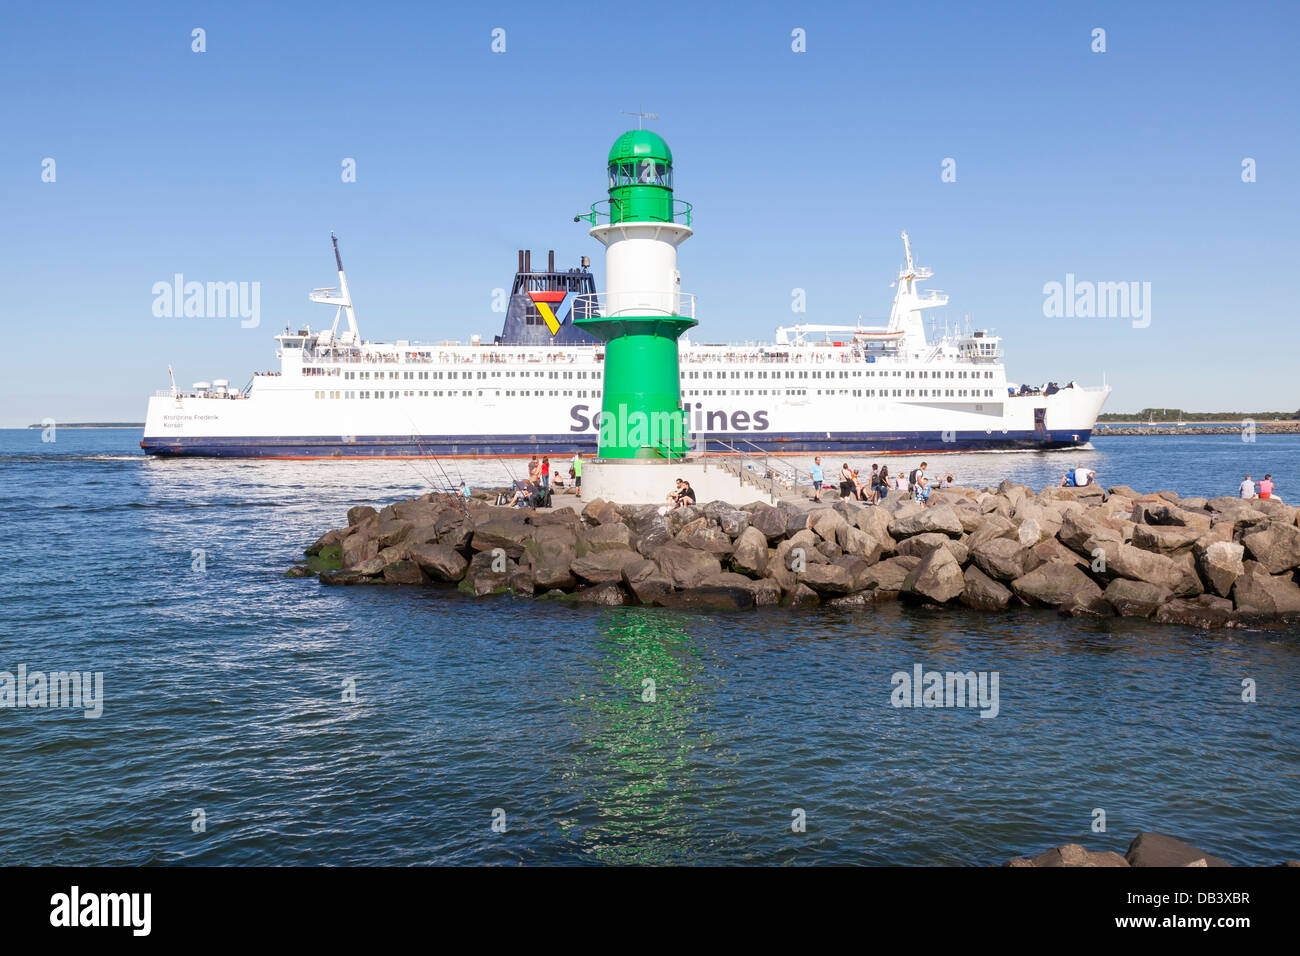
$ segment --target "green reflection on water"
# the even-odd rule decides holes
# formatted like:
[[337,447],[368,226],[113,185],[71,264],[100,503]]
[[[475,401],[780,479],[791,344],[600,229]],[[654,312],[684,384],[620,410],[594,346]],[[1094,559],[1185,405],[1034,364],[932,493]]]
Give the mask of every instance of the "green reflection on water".
[[[567,837],[598,862],[621,864],[661,864],[686,861],[693,823],[708,811],[695,783],[700,771],[692,757],[711,748],[713,734],[697,726],[696,716],[709,708],[708,686],[713,679],[683,618],[658,609],[632,608],[607,609],[598,623],[591,684],[569,699],[572,718],[584,741],[567,776],[580,803],[579,818],[562,823]],[[654,681],[654,702],[644,700],[646,678]]]

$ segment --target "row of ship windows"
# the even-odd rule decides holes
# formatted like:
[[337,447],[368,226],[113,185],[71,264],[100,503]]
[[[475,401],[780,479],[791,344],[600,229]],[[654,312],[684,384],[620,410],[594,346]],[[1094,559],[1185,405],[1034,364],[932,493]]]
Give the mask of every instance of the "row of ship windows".
[[[346,380],[406,380],[416,380],[526,378],[558,380],[587,379],[601,379],[601,371],[403,371],[342,371],[338,368],[320,367],[304,367],[303,376],[341,375]],[[751,379],[842,379],[880,376],[910,379],[960,379],[975,378],[994,379],[994,371],[950,371],[856,370],[852,371],[787,371],[783,372],[753,371],[681,371],[681,380]]]
[[[798,371],[774,372],[760,371],[730,372],[694,371],[681,373],[682,379],[726,379],[729,373],[730,379],[764,379],[768,378],[777,379],[783,377],[789,379],[821,379],[873,377],[877,375],[875,370],[857,371]],[[979,378],[994,379],[994,371],[925,371],[879,370],[879,377],[954,379],[974,379]]]
[[[314,392],[314,399],[392,399],[418,397],[463,397],[467,398],[486,397],[485,390],[362,390],[358,391],[346,390],[321,390]],[[585,398],[589,397],[600,397],[600,391],[576,390],[504,390],[496,389],[493,397],[503,394],[510,397],[548,396],[557,397],[561,396]]]
[[[835,395],[859,397],[982,397],[994,397],[994,389],[932,389],[892,388],[894,389],[816,389],[815,395]],[[717,395],[791,395],[807,395],[807,389],[717,389]],[[683,390],[683,396],[715,396],[715,389],[702,390]]]
[[[370,380],[372,376],[376,380],[408,380],[476,379],[530,377],[541,379],[601,379],[601,372],[597,371],[537,371],[533,372],[467,371],[407,371],[403,372],[363,371],[350,370],[341,372],[344,380]],[[307,367],[303,369],[303,376],[340,375],[339,368],[317,367]]]
[[[817,389],[814,394],[863,397],[974,397],[991,397],[995,394],[993,389],[895,389]],[[360,390],[319,390],[314,393],[314,399],[393,399],[407,397],[475,397],[475,390]],[[508,397],[601,397],[602,393],[596,390],[533,390],[493,390]],[[716,395],[807,395],[807,389],[717,389]],[[715,389],[683,390],[683,396],[714,396]],[[484,397],[484,390],[477,390],[477,396]]]

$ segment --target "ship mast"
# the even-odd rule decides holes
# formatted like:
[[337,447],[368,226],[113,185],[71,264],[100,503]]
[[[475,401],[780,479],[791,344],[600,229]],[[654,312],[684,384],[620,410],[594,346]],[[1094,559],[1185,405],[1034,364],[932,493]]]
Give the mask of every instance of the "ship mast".
[[337,336],[339,317],[346,313],[348,328],[348,332],[341,341],[344,345],[355,345],[360,344],[359,332],[338,245],[337,236],[331,231],[331,236],[339,279],[339,286],[335,288],[324,288],[312,290],[310,300],[315,303],[335,305],[339,307],[333,324],[332,335]]
[[928,346],[921,310],[945,306],[949,297],[935,291],[921,297],[916,283],[932,278],[933,272],[927,268],[917,266],[914,261],[908,234],[904,230],[901,234],[905,252],[905,266],[900,270],[896,282],[896,291],[888,327],[890,332],[904,332],[904,350],[917,354]]

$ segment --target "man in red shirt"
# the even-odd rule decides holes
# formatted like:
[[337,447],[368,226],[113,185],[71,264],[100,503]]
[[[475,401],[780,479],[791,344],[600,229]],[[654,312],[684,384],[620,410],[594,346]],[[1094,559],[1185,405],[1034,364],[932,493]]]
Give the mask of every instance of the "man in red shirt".
[[1259,483],[1258,490],[1258,498],[1265,499],[1271,498],[1274,485],[1271,479],[1271,474],[1266,474],[1263,480]]
[[541,485],[543,489],[549,488],[550,474],[550,467],[549,456],[543,456],[541,463]]

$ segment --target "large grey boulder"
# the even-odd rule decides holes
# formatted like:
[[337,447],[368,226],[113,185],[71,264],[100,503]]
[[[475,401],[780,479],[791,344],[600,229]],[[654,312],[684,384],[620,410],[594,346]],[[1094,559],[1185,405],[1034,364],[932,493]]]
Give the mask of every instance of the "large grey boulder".
[[862,576],[859,583],[862,587],[895,592],[900,592],[908,575],[920,562],[920,558],[909,556],[897,556],[882,561],[870,567]]
[[749,522],[751,527],[755,528],[766,537],[769,542],[778,540],[784,536],[786,529],[786,516],[777,508],[765,504],[761,504],[751,511]]
[[892,550],[894,540],[888,530],[893,516],[884,509],[879,507],[866,507],[858,510],[854,518],[854,524],[861,530],[870,535],[881,544],[886,551]]
[[386,520],[380,520],[376,529],[376,535],[381,549],[395,545],[405,538],[414,526],[412,522],[399,518],[394,517]]
[[428,542],[407,548],[410,558],[428,575],[435,580],[454,583],[460,581],[464,576],[469,563],[457,550],[445,545]]
[[502,549],[510,558],[517,559],[523,555],[526,544],[532,539],[534,529],[520,521],[495,518],[475,527],[469,546],[476,552],[490,552],[498,548]]
[[732,553],[733,547],[731,538],[719,528],[715,527],[710,524],[701,525],[693,522],[677,534],[675,540],[679,545],[719,555],[726,555]]
[[1134,547],[1167,556],[1172,556],[1182,553],[1190,553],[1195,543],[1207,530],[1199,527],[1171,525],[1164,526],[1136,525],[1131,542]]
[[999,537],[984,542],[970,549],[970,558],[979,569],[996,580],[1011,581],[1024,576],[1027,572],[1026,563],[1030,552],[1017,540]]
[[656,562],[644,560],[638,564],[630,562],[624,567],[624,584],[636,599],[646,605],[660,604],[665,597],[674,590],[672,580],[660,571]]
[[723,532],[733,539],[739,536],[748,526],[750,522],[750,515],[743,511],[733,509],[724,511],[717,516],[717,520]]
[[748,589],[736,587],[695,587],[672,592],[663,597],[659,602],[663,606],[671,608],[685,608],[706,610],[733,611],[745,610],[754,606],[755,602],[754,593]]
[[607,523],[598,525],[583,532],[581,539],[588,551],[627,550],[631,548],[633,539],[631,529],[622,523]]
[[593,551],[581,557],[575,557],[570,564],[570,569],[575,576],[589,583],[595,584],[622,581],[625,567],[641,564],[645,559],[631,549]]
[[1085,570],[1089,569],[1090,563],[1075,552],[1068,548],[1055,538],[1047,538],[1030,549],[1030,557],[1026,559],[1026,571],[1033,570],[1042,564],[1052,561],[1063,561],[1075,564]]
[[634,542],[635,549],[644,556],[650,556],[652,552],[673,540],[673,536],[666,522],[661,518],[658,522],[648,525],[637,537]]
[[870,563],[877,562],[884,550],[884,545],[871,534],[860,529],[854,525],[846,524],[837,529],[836,543],[845,554],[856,556]]
[[378,517],[378,512],[372,506],[364,505],[358,505],[348,509],[347,514],[347,524],[350,526],[358,525],[367,519]]
[[[1025,502],[1013,513],[1012,520],[1019,529],[1022,524],[1028,521],[1033,521],[1038,528],[1039,536],[1038,540],[1048,537],[1054,537],[1061,529],[1063,522],[1063,517],[1059,512],[1036,502]],[[1038,541],[1026,542],[1030,547]],[[1020,536],[1024,540],[1025,534],[1021,529]]]
[[983,515],[979,527],[968,535],[967,545],[972,550],[988,541],[1001,538],[1012,539],[1017,539],[1017,527],[1010,519],[995,513]]
[[1078,844],[1067,844],[1052,849],[1031,858],[1020,857],[1009,860],[1002,866],[1011,867],[1064,868],[1130,867],[1130,863],[1122,856],[1112,851],[1090,851]]
[[1108,578],[1116,576],[1153,584],[1173,592],[1181,588],[1184,576],[1183,569],[1173,559],[1128,545],[1105,545],[1106,570],[1103,575]]
[[743,530],[736,539],[731,557],[731,564],[739,572],[752,575],[762,575],[767,565],[769,556],[766,537],[762,531],[751,525]]
[[319,573],[318,577],[321,585],[359,585],[382,584],[383,578],[375,575],[362,573],[356,570],[327,570]]
[[961,598],[962,603],[973,609],[983,611],[1004,610],[1013,598],[1012,592],[1002,584],[994,580],[973,564],[966,568],[963,574],[964,583]]
[[1227,867],[1231,864],[1174,838],[1160,833],[1145,832],[1139,834],[1130,845],[1126,857],[1132,867],[1186,867],[1196,865],[1204,865],[1210,867]]
[[1291,574],[1271,575],[1260,565],[1252,561],[1245,564],[1245,572],[1235,580],[1232,590],[1232,598],[1238,611],[1245,613],[1265,616],[1300,615],[1300,591]]
[[1115,578],[1107,587],[1103,596],[1121,617],[1149,617],[1163,604],[1171,599],[1173,591],[1153,583],[1122,578]]
[[696,587],[700,581],[722,570],[720,561],[715,554],[686,547],[676,544],[670,544],[656,550],[651,556],[660,569],[673,583],[676,588],[687,588]]
[[424,573],[419,564],[409,558],[405,558],[388,563],[383,569],[382,576],[385,583],[399,585],[423,585],[429,583],[429,577]]
[[1177,624],[1205,629],[1229,626],[1235,622],[1236,618],[1230,602],[1226,602],[1228,607],[1209,605],[1196,600],[1181,598],[1174,598],[1158,607],[1152,616],[1157,622]]
[[961,567],[946,547],[938,547],[923,557],[920,562],[905,578],[901,591],[904,595],[925,599],[939,604],[953,600],[963,593],[965,583]]
[[1255,560],[1270,574],[1279,574],[1300,566],[1300,528],[1274,519],[1261,526],[1257,526],[1243,535],[1241,541],[1249,555]]
[[1227,541],[1218,541],[1208,545],[1198,563],[1201,574],[1206,583],[1215,594],[1226,598],[1230,595],[1233,584],[1245,570],[1243,561],[1245,550],[1243,545]]
[[366,525],[359,526],[357,531],[345,538],[341,545],[341,564],[343,569],[354,569],[363,562],[377,557],[379,550],[379,540],[372,534],[377,521]]
[[534,590],[545,592],[557,588],[566,591],[578,582],[569,566],[578,555],[571,534],[567,537],[560,535],[550,535],[534,538],[525,551],[532,570]]
[[965,532],[961,521],[951,506],[947,504],[939,504],[906,516],[897,516],[889,525],[888,530],[891,537],[898,539],[926,533],[939,533],[952,537],[959,537]]
[[832,507],[825,507],[808,513],[808,528],[818,535],[822,540],[835,541],[838,529],[848,524],[844,516]]
[[960,549],[959,563],[967,555],[967,549],[964,545],[945,534],[937,532],[925,532],[900,539],[896,547],[896,553],[902,555],[912,555],[918,557],[923,557],[937,548],[953,545]]
[[835,564],[810,564],[805,571],[796,575],[799,581],[815,590],[819,594],[846,594],[853,589],[854,580],[849,571]]
[[1087,600],[1101,594],[1100,588],[1073,563],[1052,561],[1012,581],[1010,587],[1013,593],[1028,605],[1059,607],[1078,600]]
[[628,603],[626,594],[617,582],[610,582],[606,581],[578,590],[569,595],[567,599],[582,604],[606,607],[622,606]]

